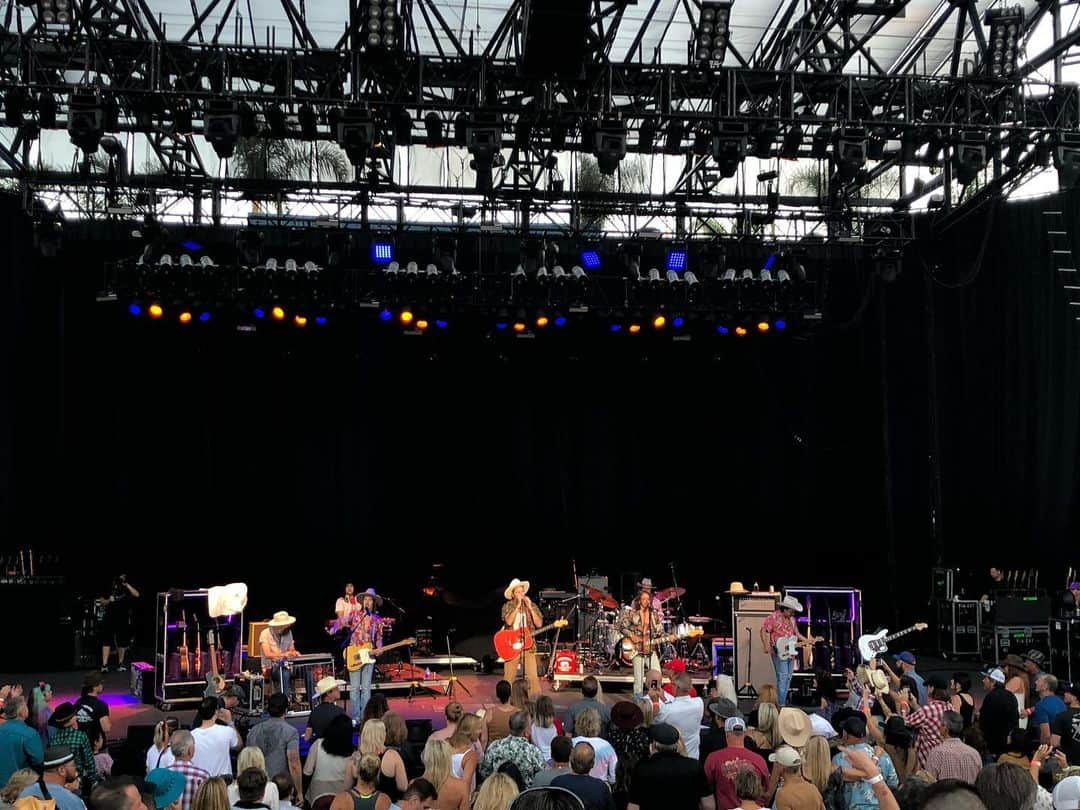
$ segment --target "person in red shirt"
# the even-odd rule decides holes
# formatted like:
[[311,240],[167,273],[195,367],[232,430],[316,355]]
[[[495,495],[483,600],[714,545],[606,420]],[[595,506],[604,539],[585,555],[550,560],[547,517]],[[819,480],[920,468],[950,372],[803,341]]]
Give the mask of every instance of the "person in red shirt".
[[794,661],[798,646],[812,646],[816,639],[799,632],[794,616],[803,611],[803,605],[791,595],[784,597],[777,608],[762,624],[760,633],[763,652],[771,656],[777,679],[778,700],[781,707],[785,705],[794,665]]
[[[662,685],[663,690],[668,694],[674,697],[675,693],[675,688],[673,683],[675,675],[686,672],[686,664],[685,660],[676,658],[668,662],[666,667],[663,671],[663,675],[669,680]],[[689,696],[693,698],[699,696],[696,688],[691,685]]]
[[714,792],[716,808],[732,808],[739,805],[739,800],[736,795],[734,779],[740,770],[752,769],[760,776],[762,785],[769,785],[769,769],[764,759],[758,754],[745,748],[744,744],[746,727],[745,719],[738,717],[730,717],[724,723],[727,746],[709,754],[704,765],[707,782]]

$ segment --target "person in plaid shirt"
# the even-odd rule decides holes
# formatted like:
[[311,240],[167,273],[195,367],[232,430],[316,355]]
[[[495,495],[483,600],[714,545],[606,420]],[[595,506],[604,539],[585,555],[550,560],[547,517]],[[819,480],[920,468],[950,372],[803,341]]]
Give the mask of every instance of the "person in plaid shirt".
[[69,701],[56,706],[49,723],[57,729],[50,744],[57,746],[67,746],[73,754],[83,792],[87,793],[101,780],[90,743],[86,733],[78,729],[76,709]]
[[195,753],[195,739],[189,730],[178,730],[170,736],[170,747],[175,759],[168,769],[178,772],[184,776],[186,781],[181,798],[181,810],[189,810],[197,792],[202,783],[208,779],[210,775],[205,769],[193,765],[191,761]]
[[[941,675],[936,673],[928,677],[927,681],[932,690],[927,704],[905,717],[906,725],[917,731],[916,746],[917,761],[920,768],[926,768],[927,759],[933,749],[942,743],[942,720],[946,712],[951,711],[946,679]],[[886,718],[891,712],[885,708]]]
[[947,779],[957,779],[973,785],[982,767],[982,758],[976,749],[967,745],[960,739],[963,733],[963,718],[959,713],[950,710],[944,714],[942,721],[942,729],[945,735],[943,741],[931,750],[927,758],[926,770],[938,780]]

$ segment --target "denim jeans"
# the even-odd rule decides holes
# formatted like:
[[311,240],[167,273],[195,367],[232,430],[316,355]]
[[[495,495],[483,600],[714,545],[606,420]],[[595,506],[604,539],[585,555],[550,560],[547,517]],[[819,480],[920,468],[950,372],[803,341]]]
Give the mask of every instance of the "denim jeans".
[[352,711],[352,718],[355,723],[359,723],[365,708],[371,696],[374,664],[367,664],[349,673],[350,687],[350,699]]
[[794,658],[782,659],[774,652],[772,655],[772,660],[777,680],[778,701],[781,707],[786,705],[794,664]]

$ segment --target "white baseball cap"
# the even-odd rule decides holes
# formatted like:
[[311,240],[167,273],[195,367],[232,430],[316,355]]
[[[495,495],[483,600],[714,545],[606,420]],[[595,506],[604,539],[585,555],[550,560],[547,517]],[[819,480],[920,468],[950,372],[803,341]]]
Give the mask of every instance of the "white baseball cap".
[[1056,810],[1080,810],[1080,776],[1073,775],[1062,779],[1055,787],[1053,791],[1053,805]]
[[801,757],[797,750],[788,746],[783,746],[774,753],[770,754],[768,758],[770,762],[778,763],[784,767],[794,767],[801,764]]

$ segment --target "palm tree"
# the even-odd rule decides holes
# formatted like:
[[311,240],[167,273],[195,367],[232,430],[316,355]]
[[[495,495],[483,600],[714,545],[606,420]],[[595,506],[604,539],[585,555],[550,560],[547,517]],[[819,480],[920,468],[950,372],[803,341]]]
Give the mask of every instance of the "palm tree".
[[[300,180],[329,180],[345,182],[353,178],[353,167],[342,150],[334,144],[315,142],[310,144],[294,140],[282,140],[259,137],[242,138],[237,142],[230,166],[233,175],[247,179]],[[261,200],[269,199],[271,195],[261,195],[256,193],[247,195],[255,201],[256,211]],[[282,213],[282,201],[277,199],[278,215]]]
[[[634,155],[622,160],[617,175],[622,192],[640,193],[649,190],[651,179],[651,166],[649,158],[643,155]],[[589,155],[581,155],[578,165],[575,187],[577,192],[610,192],[615,189],[616,175],[608,175],[601,172],[597,160]],[[602,229],[607,216],[598,205],[582,203],[581,208],[581,230]]]

